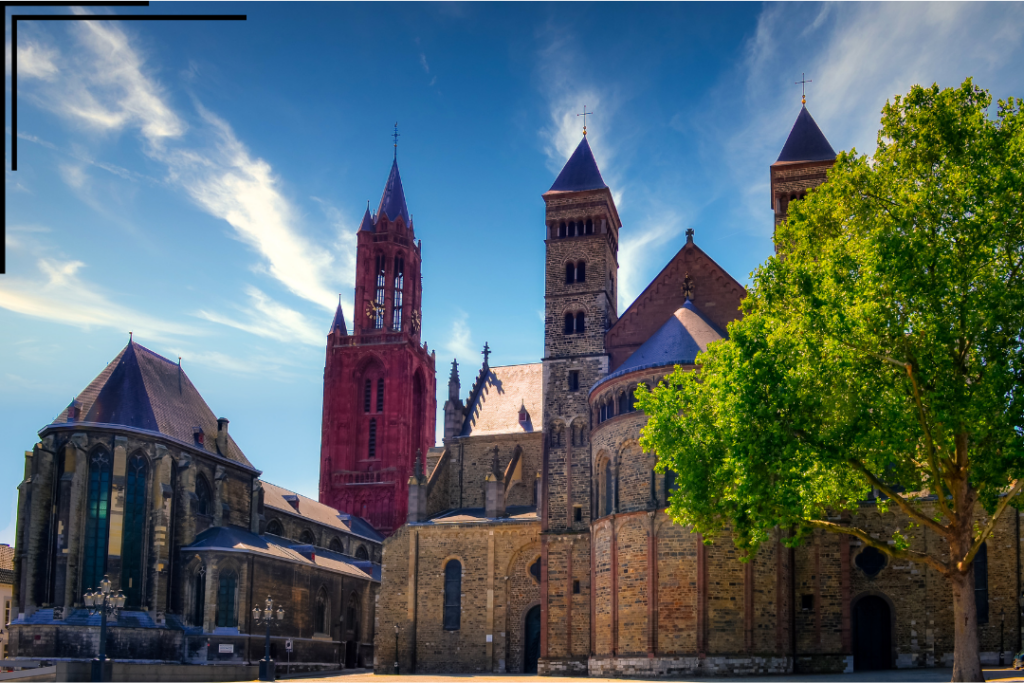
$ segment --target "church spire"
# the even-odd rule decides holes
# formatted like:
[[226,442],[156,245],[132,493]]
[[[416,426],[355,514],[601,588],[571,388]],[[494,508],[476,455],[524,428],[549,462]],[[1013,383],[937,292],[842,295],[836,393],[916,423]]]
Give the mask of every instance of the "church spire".
[[601,174],[586,136],[584,136],[556,179],[548,192],[572,192],[608,188],[601,175]]
[[803,105],[776,163],[781,162],[814,161],[834,161],[836,153],[808,111]]
[[330,333],[333,333],[339,329],[342,336],[347,336],[348,333],[342,308],[340,294],[339,297],[339,301],[333,321],[331,326]]
[[396,157],[394,161],[381,198],[376,214],[377,220],[383,215],[393,222],[401,215],[407,227],[411,223],[410,216],[407,206]]

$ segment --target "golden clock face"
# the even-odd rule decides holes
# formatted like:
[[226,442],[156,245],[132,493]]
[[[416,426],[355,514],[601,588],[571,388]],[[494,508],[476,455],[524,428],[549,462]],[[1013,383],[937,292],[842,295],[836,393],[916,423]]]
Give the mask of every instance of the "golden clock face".
[[414,333],[418,331],[420,327],[420,315],[419,311],[413,311],[410,321],[410,325],[411,329]]
[[379,317],[384,315],[385,310],[383,305],[377,301],[369,300],[366,305],[366,315],[371,320],[375,320]]

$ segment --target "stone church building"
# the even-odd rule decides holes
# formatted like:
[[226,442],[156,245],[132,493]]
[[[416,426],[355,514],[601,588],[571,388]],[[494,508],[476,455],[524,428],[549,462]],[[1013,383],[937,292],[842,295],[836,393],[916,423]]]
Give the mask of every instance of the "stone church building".
[[[896,563],[851,537],[819,533],[795,551],[778,542],[764,544],[753,561],[743,564],[728,537],[706,546],[700,536],[672,523],[664,511],[674,479],[654,472],[655,455],[643,452],[637,442],[647,418],[633,407],[633,395],[640,382],[650,387],[679,365],[692,371],[697,353],[726,336],[727,324],[738,317],[745,287],[698,246],[693,233],[636,300],[620,313],[617,302],[620,217],[585,135],[543,198],[546,215],[536,234],[545,241],[545,315],[543,357],[532,365],[490,366],[489,350],[464,399],[457,365],[453,362],[444,412],[444,445],[417,464],[408,481],[407,522],[384,541],[382,582],[377,607],[376,672],[385,673],[533,672],[613,676],[735,675],[950,665],[953,651],[952,598],[943,579],[922,565]],[[993,663],[1020,646],[1021,551],[1019,515],[1006,515],[985,545],[976,568],[982,660]],[[769,167],[775,225],[785,220],[789,205],[823,182],[836,154],[806,109],[802,108],[778,160]],[[890,531],[871,500],[862,503],[859,522],[888,537]],[[915,541],[921,548],[939,541],[925,532]]]
[[[365,521],[265,481],[229,433],[229,420],[216,417],[180,365],[131,340],[90,384],[39,433],[39,441],[26,455],[19,491],[11,616],[7,641],[9,657],[49,664],[87,662],[98,654],[100,619],[84,606],[82,594],[98,588],[105,575],[127,597],[123,611],[108,623],[106,651],[120,666],[224,664],[208,681],[255,677],[252,664],[264,656],[264,627],[254,622],[250,610],[271,596],[285,618],[272,626],[272,656],[280,662],[289,657],[296,671],[365,666],[373,661],[374,607],[379,584],[382,535]],[[123,680],[149,680],[152,670],[135,668],[116,674]]]

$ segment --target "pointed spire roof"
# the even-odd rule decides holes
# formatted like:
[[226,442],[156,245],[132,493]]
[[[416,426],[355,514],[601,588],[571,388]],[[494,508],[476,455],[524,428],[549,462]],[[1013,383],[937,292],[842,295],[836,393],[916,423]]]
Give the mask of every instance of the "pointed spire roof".
[[837,155],[804,105],[798,116],[776,163],[781,162],[816,161],[834,160]]
[[563,191],[572,192],[607,188],[585,135],[556,179],[548,192]]
[[372,217],[369,211],[369,201],[363,217],[361,223],[359,227],[359,231],[375,232],[374,223]]
[[407,206],[396,158],[394,161],[376,213],[377,220],[383,215],[393,222],[398,216],[402,216],[407,226],[411,223],[410,215]]
[[339,330],[343,336],[347,336],[347,329],[339,296],[339,303],[329,332],[332,333],[336,330]]

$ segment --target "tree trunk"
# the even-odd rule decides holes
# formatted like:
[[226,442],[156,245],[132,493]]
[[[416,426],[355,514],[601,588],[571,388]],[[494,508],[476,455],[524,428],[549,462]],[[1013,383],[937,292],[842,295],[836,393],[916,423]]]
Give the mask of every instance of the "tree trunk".
[[954,572],[950,577],[953,595],[955,634],[952,682],[967,682],[984,681],[980,660],[976,604],[975,599],[974,568],[972,563],[967,573]]

